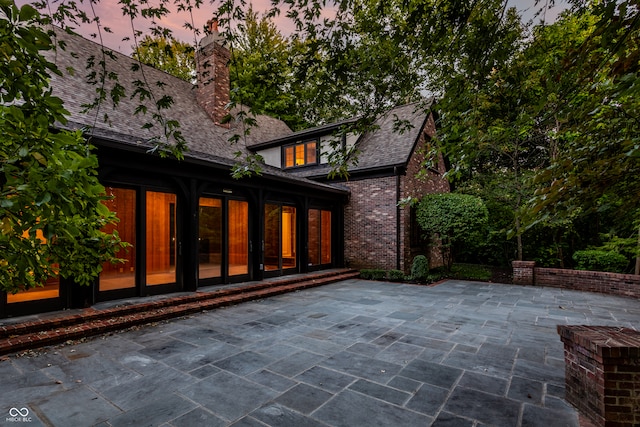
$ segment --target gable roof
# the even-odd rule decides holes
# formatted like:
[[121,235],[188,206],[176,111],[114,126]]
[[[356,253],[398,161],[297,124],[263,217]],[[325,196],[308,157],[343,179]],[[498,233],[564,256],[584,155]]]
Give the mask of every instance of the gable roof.
[[[115,107],[109,96],[96,108],[86,111],[83,106],[94,101],[99,84],[94,85],[87,83],[87,76],[91,71],[101,72],[100,62],[103,58],[101,45],[77,35],[71,35],[57,28],[56,37],[66,45],[64,50],[51,51],[46,53],[49,60],[57,65],[64,76],[53,75],[51,81],[52,93],[64,100],[64,106],[70,113],[70,126],[88,126],[94,129],[94,135],[109,134],[113,137],[122,136],[121,143],[146,146],[151,139],[163,135],[162,126],[152,119],[152,114],[156,112],[154,100],[143,101],[148,110],[146,114],[134,114],[141,102],[135,97],[131,97],[135,90],[134,82],[147,80],[156,100],[168,95],[174,100],[171,108],[161,112],[165,120],[177,120],[190,151],[228,159],[232,159],[238,150],[248,153],[245,144],[281,137],[292,132],[285,123],[277,119],[263,115],[255,116],[257,126],[253,127],[249,135],[233,145],[228,142],[235,133],[242,134],[242,128],[236,122],[229,129],[215,125],[196,100],[196,89],[194,85],[149,66],[141,65],[139,70],[132,69],[133,64],[138,64],[136,60],[111,50],[109,55],[104,57],[107,73],[117,73],[118,83],[124,87],[126,93]],[[109,93],[115,87],[115,80],[107,78],[105,90]],[[92,58],[95,64],[92,69],[86,69],[88,58]],[[151,129],[143,129],[143,125],[148,122],[155,124]],[[105,114],[110,119],[105,122]]]
[[[357,157],[358,163],[349,167],[349,173],[371,172],[406,166],[415,146],[423,132],[430,113],[425,112],[427,106],[417,103],[411,103],[391,109],[375,121],[374,129],[360,136],[356,143],[359,153]],[[325,178],[330,171],[330,167],[325,164],[314,167],[308,167],[289,169],[288,172],[299,177],[320,178]],[[248,146],[252,150],[283,144],[300,140],[299,131],[274,140]],[[314,136],[329,135],[346,121],[333,126],[329,125],[312,129]],[[395,129],[398,124],[401,130]]]

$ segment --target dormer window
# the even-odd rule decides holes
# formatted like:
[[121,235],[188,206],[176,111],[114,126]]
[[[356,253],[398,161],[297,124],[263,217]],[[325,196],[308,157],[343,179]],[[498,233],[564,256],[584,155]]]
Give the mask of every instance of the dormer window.
[[285,168],[292,168],[318,164],[319,157],[318,152],[319,146],[318,141],[316,139],[297,143],[290,145],[283,146],[283,163]]

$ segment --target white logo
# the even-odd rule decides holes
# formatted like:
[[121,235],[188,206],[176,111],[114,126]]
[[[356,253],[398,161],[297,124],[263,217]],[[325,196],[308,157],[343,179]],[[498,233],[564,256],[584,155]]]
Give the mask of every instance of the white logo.
[[20,408],[12,407],[9,411],[9,417],[5,417],[7,422],[32,422],[32,418],[29,415],[29,411],[27,407]]

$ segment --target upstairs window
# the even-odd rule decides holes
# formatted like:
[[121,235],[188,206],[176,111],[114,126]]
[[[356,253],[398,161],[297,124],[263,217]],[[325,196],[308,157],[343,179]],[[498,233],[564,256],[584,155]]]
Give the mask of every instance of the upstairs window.
[[291,168],[318,164],[318,140],[311,140],[283,147],[283,163],[285,168]]

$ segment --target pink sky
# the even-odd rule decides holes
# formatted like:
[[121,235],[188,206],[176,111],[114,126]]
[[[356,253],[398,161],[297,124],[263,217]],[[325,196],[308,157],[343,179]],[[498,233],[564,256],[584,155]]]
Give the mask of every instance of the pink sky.
[[[126,54],[130,54],[132,50],[133,40],[123,40],[124,37],[132,38],[133,33],[129,19],[122,16],[122,12],[116,0],[99,0],[95,5],[95,11],[98,16],[103,27],[108,27],[112,29],[113,35],[102,31],[103,43],[108,47]],[[175,38],[190,43],[194,43],[194,36],[193,32],[184,28],[185,22],[192,22],[189,13],[172,11],[168,16],[161,21],[161,25],[170,28],[173,32]],[[199,29],[203,28],[207,21],[212,18],[219,5],[219,1],[213,0],[211,1],[204,1],[203,5],[193,13],[194,26]],[[533,12],[539,6],[535,5],[535,0],[509,0],[509,5],[517,7],[526,19],[531,19]],[[284,35],[289,35],[293,30],[293,24],[284,16],[284,12],[273,20]],[[89,39],[93,39],[90,35],[98,32],[95,24],[81,26],[75,30]],[[563,0],[557,0],[558,6],[547,12],[546,21],[554,20],[560,11],[567,7]],[[271,0],[252,0],[253,6],[255,11],[265,11],[271,7]],[[147,33],[150,25],[149,21],[138,17],[134,23],[137,30]],[[83,1],[87,14],[91,13],[87,0]],[[15,0],[18,5],[28,3],[33,0]],[[58,1],[52,0],[52,8],[57,7]],[[151,5],[158,0],[150,0]],[[201,34],[198,38],[202,38]]]

